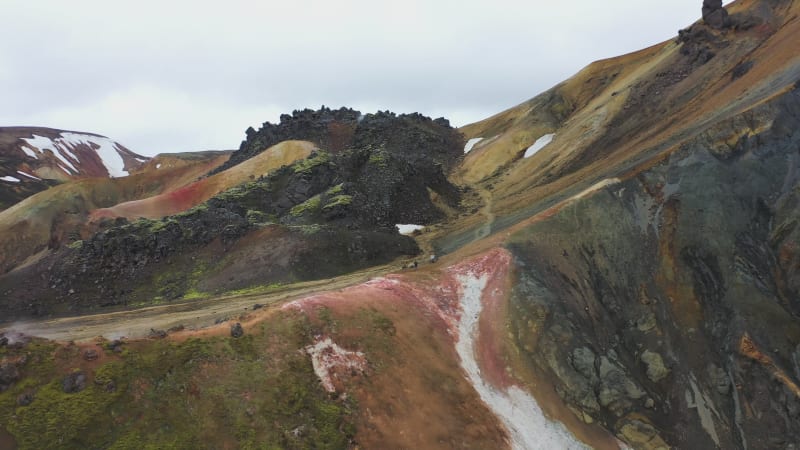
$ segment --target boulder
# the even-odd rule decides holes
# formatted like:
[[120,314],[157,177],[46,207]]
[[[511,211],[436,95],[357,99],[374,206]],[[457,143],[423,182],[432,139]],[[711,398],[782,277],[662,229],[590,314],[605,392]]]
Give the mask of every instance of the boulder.
[[592,350],[586,347],[580,347],[574,349],[570,358],[569,361],[573,368],[585,378],[593,385],[597,383],[598,379],[595,367],[595,362],[596,356]]
[[122,351],[122,347],[124,343],[122,340],[118,339],[107,344],[108,349],[116,353],[121,353]]
[[65,377],[62,381],[62,390],[66,393],[76,393],[82,391],[86,386],[87,378],[85,374],[81,371],[75,371]]
[[658,382],[665,378],[669,373],[669,369],[666,367],[660,354],[646,349],[640,356],[641,361],[646,365],[647,371],[647,377],[654,382]]
[[661,437],[658,433],[657,429],[650,424],[638,419],[628,420],[628,421],[620,427],[619,433],[619,437],[634,448],[652,450],[668,450],[670,447]]
[[99,352],[95,349],[86,349],[83,354],[83,358],[87,361],[93,361],[98,359],[99,357]]
[[244,331],[240,323],[236,323],[232,325],[231,326],[231,330],[230,332],[232,337],[237,338],[238,338],[244,335]]
[[34,398],[33,394],[27,393],[23,393],[17,397],[16,402],[18,406],[28,406],[33,402]]

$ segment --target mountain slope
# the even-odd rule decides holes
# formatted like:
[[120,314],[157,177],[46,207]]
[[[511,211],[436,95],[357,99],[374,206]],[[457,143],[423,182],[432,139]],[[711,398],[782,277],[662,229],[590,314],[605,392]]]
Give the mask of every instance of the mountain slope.
[[82,237],[89,237],[101,224],[89,224],[90,212],[97,209],[178,189],[192,182],[229,158],[229,153],[200,153],[177,156],[157,156],[155,165],[132,176],[117,178],[89,178],[66,182],[31,196],[0,212],[0,274],[24,264],[29,258],[33,259]]
[[100,135],[38,127],[0,127],[0,157],[2,161],[0,165],[0,198],[3,202],[0,208],[6,208],[31,194],[42,190],[53,184],[50,180],[63,181],[80,178],[97,177],[121,177],[137,171],[150,159],[132,152],[120,144]]
[[151,197],[122,203],[110,207],[94,210],[91,215],[91,219],[123,217],[128,219],[141,218],[158,218],[179,213],[187,210],[230,188],[268,173],[283,166],[289,165],[297,160],[307,157],[315,147],[313,143],[298,141],[284,141],[264,151],[257,156],[231,168],[177,189]]
[[[415,116],[361,115],[349,109],[298,112],[249,135],[236,154],[237,167],[281,140],[305,138],[322,149],[288,167],[218,195],[193,211],[161,220],[115,225],[58,254],[0,278],[6,315],[90,311],[101,299],[126,297],[115,290],[145,287],[177,292],[247,276],[246,285],[277,280],[272,270],[317,270],[330,280],[269,286],[198,301],[156,305],[135,311],[109,309],[96,315],[41,319],[4,328],[11,345],[0,346],[0,439],[13,440],[22,448],[47,447],[60,438],[70,446],[121,445],[311,448],[719,448],[756,449],[793,448],[800,439],[800,197],[800,3],[780,0],[741,0],[729,6],[729,21],[693,24],[676,39],[630,55],[594,63],[569,80],[522,105],[462,129],[472,150],[460,157],[465,142],[441,122]],[[411,240],[389,230],[403,218],[430,225]],[[437,253],[431,263],[407,265],[417,246]],[[79,344],[25,343],[24,332]],[[142,337],[151,339],[91,342],[92,335]],[[43,278],[55,293],[19,289]],[[142,430],[142,423],[164,424],[157,430]],[[76,369],[86,384],[75,388]]]
[[[376,113],[353,121],[352,147],[336,152],[316,149],[311,142],[287,141],[274,145],[225,170],[175,190],[91,212],[88,231],[101,231],[66,237],[50,247],[51,251],[24,262],[35,242],[41,244],[48,227],[41,227],[39,236],[0,240],[7,249],[7,274],[0,276],[0,291],[7,295],[6,316],[64,314],[130,304],[146,305],[185,298],[205,297],[235,290],[254,289],[328,277],[414,255],[419,251],[413,239],[399,234],[395,224],[432,224],[448,215],[439,206],[457,206],[460,193],[444,176],[443,167],[455,165],[464,142],[445,121],[435,121],[417,114]],[[36,212],[39,198],[25,202],[0,215],[0,226],[8,216],[10,226],[23,226],[33,219],[51,223],[53,218]],[[321,142],[315,122],[299,127],[285,119],[283,126]],[[140,219],[129,224],[124,215],[135,217],[150,216],[161,220]],[[25,288],[45,276],[47,283]],[[74,219],[87,220],[83,212]]]

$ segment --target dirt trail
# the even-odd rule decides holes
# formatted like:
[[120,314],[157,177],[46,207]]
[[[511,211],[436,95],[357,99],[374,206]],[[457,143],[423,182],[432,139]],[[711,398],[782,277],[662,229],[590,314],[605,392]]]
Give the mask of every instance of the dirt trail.
[[486,217],[484,225],[479,228],[476,234],[476,240],[484,238],[491,234],[492,226],[495,220],[495,215],[493,211],[493,194],[487,189],[477,184],[476,184],[474,188],[480,196],[483,203],[483,206],[480,213]]
[[253,305],[258,304],[268,306],[319,292],[339,289],[366,281],[372,278],[399,270],[401,262],[396,262],[371,268],[334,278],[294,284],[274,292],[233,296],[221,296],[200,300],[148,307],[139,309],[80,316],[0,324],[0,331],[15,330],[26,334],[58,341],[86,341],[101,336],[111,339],[122,337],[133,338],[147,337],[151,329],[164,330],[181,325],[189,329],[197,329],[211,326],[219,319],[235,319],[244,313],[253,311]]

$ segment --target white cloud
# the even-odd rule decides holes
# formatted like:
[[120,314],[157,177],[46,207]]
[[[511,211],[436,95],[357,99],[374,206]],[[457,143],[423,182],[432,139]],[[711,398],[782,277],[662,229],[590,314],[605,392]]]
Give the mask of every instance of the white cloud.
[[46,125],[107,134],[140,153],[238,147],[245,129],[297,108],[348,105],[368,111],[384,109],[448,117],[458,126],[497,113],[554,85],[593,60],[632,51],[668,39],[700,16],[701,0],[675,0],[665,3],[619,0],[611,4],[586,0],[559,3],[539,1],[498,0],[494,2],[408,0],[401,2],[296,0],[291,2],[213,1],[143,1],[131,2],[38,0],[4,3],[4,17],[15,17],[0,29],[0,97],[4,101],[0,125]]

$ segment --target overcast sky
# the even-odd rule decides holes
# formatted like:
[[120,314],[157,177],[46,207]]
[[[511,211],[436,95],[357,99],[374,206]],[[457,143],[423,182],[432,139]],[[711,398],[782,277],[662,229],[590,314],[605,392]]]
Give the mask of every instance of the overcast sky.
[[207,1],[2,0],[3,25],[0,29],[0,125],[33,125],[92,132],[109,136],[145,156],[163,152],[237,148],[248,126],[258,128],[263,121],[275,121],[281,113],[303,108],[351,106],[364,112],[387,110],[448,117],[455,126],[477,121],[524,101],[568,77],[593,60],[626,53],[669,39],[700,17],[701,0],[524,1],[358,0]]

